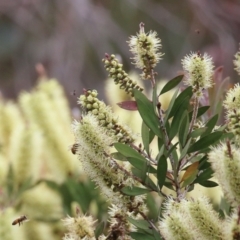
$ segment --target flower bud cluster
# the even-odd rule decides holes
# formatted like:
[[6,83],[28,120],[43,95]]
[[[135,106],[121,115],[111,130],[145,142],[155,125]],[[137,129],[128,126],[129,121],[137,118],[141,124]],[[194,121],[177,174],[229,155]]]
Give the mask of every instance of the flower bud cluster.
[[152,78],[153,70],[158,62],[160,61],[163,54],[158,50],[162,47],[161,43],[161,39],[157,38],[157,33],[152,31],[148,32],[150,33],[145,33],[144,28],[144,24],[140,22],[140,29],[139,33],[136,34],[136,36],[131,36],[129,42],[128,42],[130,49],[134,56],[133,58],[134,62],[133,63],[135,66],[143,71],[141,75],[142,79],[150,79]]
[[92,113],[97,119],[100,125],[107,129],[112,135],[116,137],[116,141],[124,143],[130,143],[134,141],[134,139],[130,130],[130,129],[125,126],[120,125],[116,117],[114,117],[111,108],[107,107],[104,102],[99,100],[97,97],[98,94],[96,90],[86,90],[83,95],[80,96],[79,99],[78,103],[83,107],[87,114],[88,113]]
[[115,84],[120,85],[120,89],[126,90],[125,91],[126,93],[131,95],[132,97],[133,95],[133,89],[136,89],[140,91],[143,91],[143,88],[139,86],[138,86],[136,82],[130,79],[129,75],[122,69],[123,66],[117,59],[113,54],[109,56],[108,54],[105,54],[105,58],[102,60],[106,69],[109,74],[109,78],[110,77],[114,80]]
[[222,229],[224,225],[206,198],[201,197],[197,200],[188,200],[184,199],[178,202],[171,198],[169,198],[165,204],[165,210],[163,214],[163,218],[159,221],[159,228],[160,232],[166,240],[179,240],[186,239],[184,240],[211,239],[228,239]]
[[213,71],[214,66],[213,65],[212,58],[206,54],[202,55],[199,53],[192,53],[189,55],[185,56],[183,60],[182,61],[183,68],[186,73],[185,80],[185,84],[192,87],[196,97],[201,97],[203,93],[201,92],[205,89],[212,87],[213,83],[212,81]]

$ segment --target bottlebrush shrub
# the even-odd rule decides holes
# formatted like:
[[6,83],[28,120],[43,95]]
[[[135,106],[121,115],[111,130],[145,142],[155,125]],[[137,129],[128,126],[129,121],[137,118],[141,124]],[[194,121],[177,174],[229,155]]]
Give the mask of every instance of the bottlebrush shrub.
[[[151,240],[198,239],[240,239],[240,177],[239,118],[238,114],[240,106],[239,93],[239,85],[228,91],[226,100],[222,103],[222,87],[227,81],[219,78],[220,67],[215,70],[212,59],[207,53],[193,52],[185,56],[182,61],[183,70],[185,74],[177,76],[158,89],[155,68],[164,54],[160,52],[162,46],[156,32],[145,32],[143,23],[141,23],[139,33],[131,37],[128,43],[133,54],[133,64],[142,71],[140,76],[151,83],[152,95],[151,100],[143,93],[143,89],[123,70],[123,66],[114,55],[105,54],[103,63],[109,75],[118,86],[133,98],[117,104],[125,110],[138,111],[142,119],[141,138],[142,142],[138,145],[131,130],[119,121],[109,106],[99,99],[96,90],[84,90],[78,101],[82,110],[82,116],[80,121],[74,121],[73,130],[75,137],[74,151],[89,178],[96,184],[109,204],[108,221],[105,228],[90,217],[80,214],[75,218],[66,218],[69,231],[63,239],[147,239]],[[213,207],[207,196],[187,197],[188,193],[195,190],[195,185],[200,185],[206,188],[213,188],[219,184],[227,201],[222,201],[221,205]],[[149,209],[153,207],[145,203],[148,195],[164,199],[157,218],[153,219],[149,217]],[[176,89],[166,110],[161,109],[163,104],[159,99],[161,95],[168,92]],[[217,126],[218,116],[223,104],[226,110],[226,125]],[[236,53],[234,63],[237,67],[239,53]],[[157,141],[157,150],[152,150],[154,141]],[[213,175],[217,178],[217,183],[212,179]]]

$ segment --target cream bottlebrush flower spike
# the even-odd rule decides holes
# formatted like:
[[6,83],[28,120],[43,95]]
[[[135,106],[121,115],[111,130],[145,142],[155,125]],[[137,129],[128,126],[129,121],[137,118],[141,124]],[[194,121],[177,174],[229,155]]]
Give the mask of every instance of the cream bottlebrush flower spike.
[[134,60],[133,64],[138,68],[142,70],[144,72],[140,75],[144,79],[152,79],[152,78],[154,74],[153,70],[158,62],[162,59],[161,58],[164,54],[158,51],[162,47],[161,43],[161,39],[157,38],[157,33],[154,31],[150,31],[149,33],[145,33],[144,27],[144,23],[140,23],[140,29],[139,33],[136,34],[136,36],[131,36],[129,41],[128,42],[130,49],[134,56],[132,59]]
[[165,210],[163,214],[163,218],[159,223],[159,230],[166,240],[180,240],[184,239],[186,240],[213,239],[217,239],[221,240],[224,239],[228,239],[222,231],[224,224],[219,218],[217,213],[213,209],[211,205],[208,200],[204,197],[200,197],[199,199],[195,200],[192,199],[190,200],[183,199],[179,202],[171,198],[169,198],[165,204]]
[[212,87],[213,83],[212,81],[213,71],[214,66],[213,65],[212,58],[205,53],[203,56],[199,53],[191,53],[183,58],[182,63],[183,68],[186,73],[185,82],[185,84],[192,87],[196,97],[201,97],[203,93],[201,92],[205,89]]
[[218,179],[219,184],[221,187],[224,193],[224,195],[233,205],[238,206],[240,205],[240,187],[239,189],[240,183],[240,149],[234,145],[230,144],[230,142],[227,142],[227,144],[221,144],[214,148],[212,150],[209,154],[209,160],[213,168],[215,177]]
[[240,49],[235,55],[235,60],[234,58],[233,63],[235,67],[234,69],[238,72],[239,76],[240,74]]
[[[110,132],[107,128],[100,124],[96,116],[90,112],[84,116],[80,122],[74,122],[73,127],[73,131],[75,135],[76,141],[78,144],[78,148],[76,152],[85,172],[96,184],[100,189],[100,191],[113,206],[109,211],[111,219],[110,234],[117,233],[119,236],[126,235],[130,232],[131,226],[126,219],[131,213],[137,210],[144,212],[146,211],[146,207],[144,203],[144,198],[141,196],[132,197],[122,194],[121,190],[123,186],[127,186],[131,187],[132,185],[137,186],[139,185],[124,168],[121,168],[114,160],[110,158],[110,146],[117,141],[117,137]],[[120,228],[125,231],[119,231]],[[116,208],[118,213],[116,215]]]
[[[128,196],[120,197],[119,193],[122,186],[127,186],[131,187],[132,185],[136,186],[140,184],[132,178],[130,173],[122,168],[112,159],[110,157],[111,150],[110,147],[113,143],[117,141],[117,137],[112,134],[108,129],[104,127],[99,124],[97,118],[93,114],[89,113],[85,117],[84,115],[80,122],[73,122],[73,131],[75,135],[76,141],[78,144],[78,148],[76,152],[79,158],[85,171],[90,178],[101,188],[101,192],[115,205],[122,205],[123,202],[131,202],[130,197]],[[142,198],[135,197],[137,201],[136,206],[139,202],[143,202]],[[132,200],[132,205],[136,202]],[[118,195],[115,197],[116,193]]]
[[75,240],[95,240],[94,228],[94,224],[96,223],[91,216],[89,216],[81,215],[79,212],[78,214],[75,218],[69,217],[63,219],[64,224],[67,228],[69,232],[63,237],[63,240],[70,240],[68,239]]
[[239,123],[240,117],[240,87],[239,83],[238,83],[234,85],[234,88],[232,88],[227,92],[226,97],[226,98],[223,103],[226,110],[226,119],[228,130],[234,134],[236,140],[238,141],[235,143],[239,145],[240,133],[240,127]]

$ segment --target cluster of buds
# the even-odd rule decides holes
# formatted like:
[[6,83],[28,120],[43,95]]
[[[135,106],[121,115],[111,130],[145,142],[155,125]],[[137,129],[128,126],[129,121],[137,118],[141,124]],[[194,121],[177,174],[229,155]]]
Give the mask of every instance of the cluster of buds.
[[113,54],[109,56],[108,54],[105,54],[105,58],[102,60],[106,69],[109,74],[109,78],[110,77],[114,80],[115,84],[120,85],[120,89],[126,90],[124,91],[132,96],[133,96],[133,89],[136,89],[140,91],[144,91],[142,90],[144,89],[137,85],[137,83],[130,79],[129,75],[122,69],[123,66],[117,59]]
[[132,136],[130,129],[126,126],[121,125],[119,124],[117,119],[113,114],[111,108],[107,107],[104,102],[99,100],[97,97],[98,94],[96,90],[85,90],[83,95],[80,96],[78,102],[87,114],[92,113],[97,119],[100,125],[104,127],[114,136],[116,136],[116,141],[124,143],[130,143],[134,141],[134,139]]

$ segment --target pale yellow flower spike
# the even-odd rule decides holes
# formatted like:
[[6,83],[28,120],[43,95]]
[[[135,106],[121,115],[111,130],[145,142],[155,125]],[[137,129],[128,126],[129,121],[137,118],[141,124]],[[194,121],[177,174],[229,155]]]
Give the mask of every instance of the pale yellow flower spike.
[[212,81],[213,71],[214,66],[213,65],[212,58],[206,54],[202,55],[199,53],[191,53],[188,55],[186,55],[182,61],[182,65],[184,70],[186,73],[185,80],[185,84],[192,87],[196,97],[200,98],[202,95],[202,91],[211,87],[212,87],[213,83]]
[[164,54],[159,51],[162,47],[161,43],[161,39],[157,38],[157,33],[154,31],[150,31],[149,33],[145,33],[144,27],[144,23],[140,23],[140,28],[139,33],[136,34],[136,36],[131,36],[129,41],[128,42],[130,49],[134,56],[132,59],[133,59],[133,64],[138,68],[142,70],[144,72],[140,75],[144,79],[150,79],[152,78],[153,70],[156,66],[156,64],[163,58],[161,58]]

